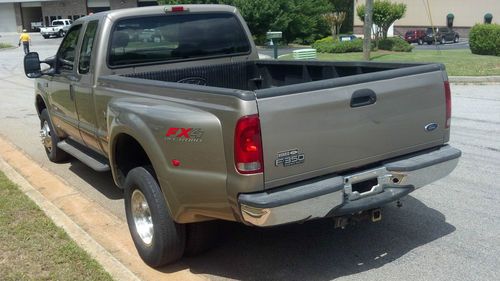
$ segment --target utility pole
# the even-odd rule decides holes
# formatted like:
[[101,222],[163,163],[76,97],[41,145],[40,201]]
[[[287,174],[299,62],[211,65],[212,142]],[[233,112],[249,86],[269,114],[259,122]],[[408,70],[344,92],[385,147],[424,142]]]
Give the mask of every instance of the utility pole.
[[365,8],[364,23],[364,35],[363,50],[363,54],[364,60],[370,60],[371,42],[371,32],[373,24],[373,0],[366,0]]

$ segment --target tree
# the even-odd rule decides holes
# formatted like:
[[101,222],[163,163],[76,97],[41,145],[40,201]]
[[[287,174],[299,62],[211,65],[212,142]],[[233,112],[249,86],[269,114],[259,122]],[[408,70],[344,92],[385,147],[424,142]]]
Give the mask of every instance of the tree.
[[364,27],[363,56],[365,60],[370,60],[371,42],[371,29],[372,25],[373,9],[373,0],[366,0],[366,9],[364,9],[363,14]]
[[298,41],[301,43],[310,43],[317,39],[324,37],[328,32],[328,27],[321,15],[331,11],[332,7],[329,0],[311,0],[307,1],[299,0],[198,0],[157,0],[161,4],[226,4],[236,6],[241,13],[255,38],[257,43],[265,43],[265,33],[270,30],[283,32],[283,41],[288,42]]
[[331,30],[333,40],[337,39],[339,33],[343,23],[345,20],[346,16],[346,12],[331,12],[333,13],[328,13],[323,15],[323,16],[330,28]]
[[351,33],[353,32],[354,12],[354,0],[330,0],[331,5],[333,6],[333,10],[331,11],[338,12],[345,12],[346,14],[345,20],[340,28],[339,33]]
[[[377,25],[381,29],[383,38],[387,38],[387,34],[388,30],[393,23],[397,20],[403,18],[406,12],[406,4],[402,3],[392,3],[387,0],[378,0],[374,2],[373,11],[373,23]],[[365,5],[361,5],[357,7],[357,14],[360,19],[364,22],[365,9]]]

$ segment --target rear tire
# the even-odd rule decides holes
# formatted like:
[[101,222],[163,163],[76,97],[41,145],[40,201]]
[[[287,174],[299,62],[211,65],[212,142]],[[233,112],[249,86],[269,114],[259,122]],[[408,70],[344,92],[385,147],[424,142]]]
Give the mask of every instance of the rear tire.
[[440,41],[440,44],[445,44],[446,42],[445,38],[443,36]]
[[49,117],[47,109],[42,109],[40,116],[40,120],[41,124],[40,135],[43,144],[47,155],[50,161],[57,163],[62,162],[68,159],[69,155],[64,151],[57,146],[57,144],[60,140],[55,131]]
[[60,30],[58,33],[58,37],[64,37],[64,35],[65,35],[63,30]]
[[458,43],[459,41],[459,36],[455,36],[454,41],[454,43]]
[[43,35],[44,40],[45,39],[48,39],[50,37],[46,35]]
[[169,211],[162,192],[154,176],[154,171],[148,167],[138,167],[131,170],[126,177],[124,194],[126,214],[129,229],[135,245],[141,257],[145,263],[153,267],[157,267],[171,263],[181,258],[184,252],[186,234],[184,225],[174,222]]
[[220,231],[219,232],[220,225],[218,221],[208,221],[204,222],[186,224],[186,239],[185,256],[195,256],[200,254],[214,247],[217,243]]

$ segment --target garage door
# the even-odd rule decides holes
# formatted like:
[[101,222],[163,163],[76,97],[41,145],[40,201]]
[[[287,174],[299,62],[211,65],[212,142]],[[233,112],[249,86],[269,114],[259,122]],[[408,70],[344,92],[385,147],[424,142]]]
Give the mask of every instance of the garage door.
[[15,15],[14,4],[12,3],[0,3],[0,32],[17,32],[16,21]]

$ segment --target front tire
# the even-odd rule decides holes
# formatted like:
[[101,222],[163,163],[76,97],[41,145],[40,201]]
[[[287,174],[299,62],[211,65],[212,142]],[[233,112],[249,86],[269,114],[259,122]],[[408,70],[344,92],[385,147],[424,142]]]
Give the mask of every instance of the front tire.
[[454,43],[458,43],[459,41],[459,36],[455,36],[454,41]]
[[445,44],[446,42],[445,38],[443,36],[440,41],[441,44]]
[[64,37],[64,35],[65,35],[63,30],[60,30],[58,33],[58,37]]
[[57,144],[60,140],[55,131],[49,117],[47,109],[44,109],[41,111],[40,118],[41,123],[40,136],[43,144],[45,148],[46,154],[50,161],[58,163],[68,159],[69,155],[61,149],[57,147]]
[[44,39],[47,39],[51,36],[44,35],[42,35]]
[[181,258],[184,252],[186,235],[184,225],[174,222],[167,207],[163,194],[154,176],[154,173],[150,167],[138,167],[133,169],[127,174],[124,191],[126,215],[129,229],[135,245],[141,257],[145,263],[153,267],[157,267],[171,263]]
[[423,40],[422,39],[418,39],[418,43],[417,41],[418,45],[423,45]]

